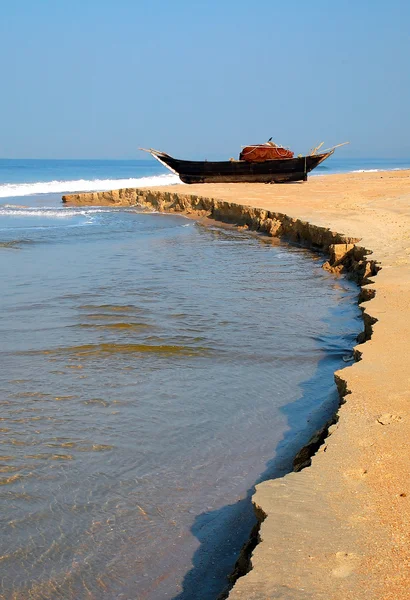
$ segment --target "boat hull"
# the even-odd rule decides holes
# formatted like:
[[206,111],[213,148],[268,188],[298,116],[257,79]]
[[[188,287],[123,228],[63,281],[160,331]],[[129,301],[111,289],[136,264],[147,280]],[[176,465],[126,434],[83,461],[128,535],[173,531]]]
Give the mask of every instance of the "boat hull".
[[158,160],[179,176],[182,181],[187,184],[206,183],[242,183],[246,182],[253,183],[257,182],[264,183],[278,183],[307,180],[307,174],[334,152],[303,157],[271,160],[257,163],[251,163],[244,161],[222,161],[218,162],[206,161],[189,161],[176,159],[164,153],[152,153]]

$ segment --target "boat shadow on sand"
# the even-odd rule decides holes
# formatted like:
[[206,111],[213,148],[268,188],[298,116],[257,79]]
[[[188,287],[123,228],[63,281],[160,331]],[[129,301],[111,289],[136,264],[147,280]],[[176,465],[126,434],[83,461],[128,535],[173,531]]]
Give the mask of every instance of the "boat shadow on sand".
[[[253,544],[250,540],[251,533],[256,524],[256,520],[251,500],[255,490],[253,486],[247,492],[244,498],[233,504],[224,506],[217,510],[197,515],[190,531],[199,540],[200,544],[192,559],[192,568],[184,577],[182,591],[171,600],[214,600],[225,597],[231,587],[229,576],[233,571],[244,544]],[[341,357],[350,353],[355,342],[354,335],[348,340],[344,339],[336,348],[334,336],[330,335],[326,356],[320,360],[313,376],[308,380],[300,384],[301,394],[297,400],[280,408],[281,412],[286,415],[288,428],[274,451],[274,457],[266,465],[264,472],[259,477],[255,485],[265,480],[279,478],[293,470],[293,460],[302,447],[308,443],[312,437],[335,413],[339,405],[339,396],[333,378],[334,371],[346,366]]]

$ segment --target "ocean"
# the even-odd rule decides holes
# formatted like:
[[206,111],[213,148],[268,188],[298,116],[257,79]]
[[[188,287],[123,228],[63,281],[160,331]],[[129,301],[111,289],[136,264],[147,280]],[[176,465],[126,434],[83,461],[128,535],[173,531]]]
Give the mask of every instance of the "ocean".
[[[68,208],[61,205],[61,192],[173,183],[177,178],[157,163],[148,161],[0,160],[0,258],[2,277],[1,311],[0,440],[1,561],[0,598],[63,599],[214,600],[225,587],[240,550],[255,522],[250,498],[256,482],[289,472],[294,454],[335,410],[338,400],[332,373],[343,366],[362,327],[355,284],[322,270],[323,256],[303,248],[229,228],[207,227],[181,216],[148,213],[132,208],[87,207]],[[335,159],[327,172],[384,168],[388,162],[364,161],[343,165]],[[396,160],[390,168],[407,166]]]

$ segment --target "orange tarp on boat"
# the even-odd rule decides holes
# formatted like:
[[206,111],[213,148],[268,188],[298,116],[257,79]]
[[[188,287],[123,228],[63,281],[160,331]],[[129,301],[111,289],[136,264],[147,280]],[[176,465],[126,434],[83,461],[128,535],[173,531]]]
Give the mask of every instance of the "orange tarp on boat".
[[240,160],[244,160],[248,162],[262,162],[272,160],[287,158],[293,158],[294,154],[293,152],[285,148],[277,146],[269,142],[268,143],[259,145],[252,145],[244,147],[240,154]]

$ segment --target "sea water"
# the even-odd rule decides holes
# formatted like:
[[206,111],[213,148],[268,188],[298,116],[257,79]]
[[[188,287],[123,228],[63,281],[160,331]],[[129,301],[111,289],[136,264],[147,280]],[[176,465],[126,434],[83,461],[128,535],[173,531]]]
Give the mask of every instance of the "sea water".
[[0,500],[1,504],[0,571],[0,598],[196,600],[214,600],[222,590],[255,521],[250,499],[255,482],[289,472],[295,452],[308,440],[313,431],[334,412],[338,401],[332,373],[344,365],[362,325],[356,302],[358,290],[352,283],[323,271],[321,256],[297,247],[231,229],[204,226],[180,216],[140,212],[137,208],[64,208],[58,192],[104,186],[144,179],[149,184],[174,181],[153,163],[91,161],[1,161],[3,197],[0,204],[0,257],[2,288],[0,300]]

